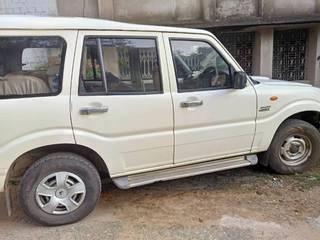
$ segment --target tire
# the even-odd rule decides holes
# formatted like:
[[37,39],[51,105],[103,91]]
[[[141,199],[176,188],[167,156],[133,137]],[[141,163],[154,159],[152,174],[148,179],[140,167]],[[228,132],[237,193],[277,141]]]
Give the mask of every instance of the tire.
[[26,215],[38,223],[49,226],[55,226],[73,223],[82,219],[88,215],[95,207],[101,192],[101,182],[99,174],[93,164],[81,156],[71,153],[63,152],[53,153],[41,158],[37,161],[27,170],[22,178],[20,189],[20,203]]
[[282,174],[287,174],[300,173],[313,167],[318,161],[320,157],[320,133],[314,126],[307,122],[296,119],[290,119],[282,123],[276,133],[268,150],[265,154],[270,167],[276,172]]

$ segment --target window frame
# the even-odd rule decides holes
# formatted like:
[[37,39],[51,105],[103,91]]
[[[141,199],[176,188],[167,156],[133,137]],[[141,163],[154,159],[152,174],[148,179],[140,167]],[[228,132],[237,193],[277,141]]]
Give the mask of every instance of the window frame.
[[228,66],[229,71],[230,75],[231,81],[233,81],[233,76],[235,71],[229,61],[228,62],[218,49],[209,41],[205,39],[197,38],[193,38],[173,37],[168,37],[170,47],[172,63],[173,65],[175,75],[177,92],[179,93],[194,92],[211,91],[216,90],[233,89],[233,86],[217,87],[212,88],[192,89],[179,89],[179,85],[178,81],[176,64],[175,63],[174,56],[172,48],[172,41],[182,41],[197,42],[201,42],[206,43],[213,48]]
[[0,100],[11,99],[18,99],[44,97],[51,97],[60,95],[62,91],[63,85],[64,72],[66,55],[68,46],[66,39],[61,36],[57,35],[18,35],[6,36],[2,35],[1,34],[0,39],[3,38],[57,38],[61,40],[62,40],[63,46],[61,56],[61,60],[59,73],[61,76],[61,80],[59,84],[58,91],[51,93],[30,94],[24,95],[0,95]]
[[[85,53],[85,44],[87,39],[90,38],[94,39],[96,41],[98,54],[97,60],[101,67],[102,69],[101,60],[99,54],[99,49],[98,42],[99,36],[85,36],[83,39],[82,47],[81,52],[80,68],[79,72],[78,87],[78,96],[105,96],[106,90],[106,88],[104,92],[98,92],[82,93],[80,88],[81,84],[80,83],[82,75],[83,68],[84,64],[83,64]],[[102,84],[104,84],[103,82],[102,75],[101,73],[101,80]]]
[[[78,81],[78,96],[120,96],[141,95],[165,94],[164,93],[164,88],[162,72],[162,67],[160,59],[159,42],[159,37],[157,36],[146,36],[126,35],[85,35],[83,39],[81,57],[80,64],[81,62],[80,69],[80,73]],[[85,93],[80,91],[80,87],[81,75],[83,69],[83,65],[85,46],[86,41],[89,37],[89,39],[91,38],[96,40],[98,45],[98,39],[104,39],[102,38],[109,39],[138,39],[153,40],[155,41],[155,45],[157,56],[159,66],[160,86],[160,91],[152,92],[115,92],[117,93],[108,92],[108,89],[106,85],[105,89],[105,93],[99,92],[93,92]],[[103,63],[103,69],[109,69],[105,66],[104,62],[102,63],[101,64],[100,53],[103,57],[103,52],[99,53],[99,47],[97,44],[98,52],[98,60],[100,64],[101,67]],[[108,79],[106,79],[106,83],[108,83]],[[103,83],[103,76],[101,80]],[[101,47],[102,49],[102,44]]]

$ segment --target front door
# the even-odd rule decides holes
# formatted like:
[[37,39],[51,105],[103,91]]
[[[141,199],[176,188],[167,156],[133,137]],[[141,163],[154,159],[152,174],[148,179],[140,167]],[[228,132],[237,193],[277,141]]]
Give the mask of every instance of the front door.
[[97,152],[105,161],[112,177],[126,174],[130,174],[146,170],[173,164],[173,114],[172,103],[166,68],[162,35],[157,33],[101,31],[80,31],[78,41],[80,45],[77,49],[72,91],[72,123],[77,144],[88,146]]
[[164,34],[171,85],[174,110],[175,148],[175,156],[174,160],[175,164],[200,161],[205,161],[214,159],[246,154],[250,152],[255,130],[256,104],[256,96],[255,91],[250,81],[244,89],[233,89],[232,76],[235,71],[240,71],[241,69],[217,41],[213,37],[205,35],[196,36],[188,34]]

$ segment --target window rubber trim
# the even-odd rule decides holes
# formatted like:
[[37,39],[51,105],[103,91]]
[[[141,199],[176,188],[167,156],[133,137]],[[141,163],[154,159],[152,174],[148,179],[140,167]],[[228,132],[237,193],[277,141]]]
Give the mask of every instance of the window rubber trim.
[[[118,96],[131,95],[155,95],[164,94],[163,86],[162,65],[163,63],[161,61],[159,49],[159,37],[157,36],[147,36],[121,35],[85,35],[84,38],[82,46],[82,51],[81,62],[80,73],[82,72],[83,68],[84,47],[87,39],[96,39],[100,38],[100,41],[102,38],[117,39],[141,39],[154,40],[156,44],[155,45],[156,50],[157,54],[157,59],[159,64],[160,86],[160,91],[146,92],[139,92],[133,93],[135,92],[111,93],[106,91],[106,93],[100,92],[92,92],[86,93],[80,92],[80,83],[78,86],[78,96],[115,96],[120,95]],[[101,64],[101,66],[104,65],[104,62],[99,64]],[[79,79],[79,83],[81,81],[80,77]],[[102,50],[102,46],[101,44],[101,48]]]
[[22,37],[31,38],[57,38],[61,40],[62,40],[62,45],[61,60],[60,64],[59,75],[61,72],[61,82],[60,80],[58,91],[54,93],[41,93],[37,94],[17,95],[10,95],[4,96],[6,95],[0,95],[0,100],[13,99],[37,98],[50,97],[57,96],[61,94],[63,86],[64,79],[64,75],[65,61],[68,45],[66,41],[62,36],[54,35],[47,36],[43,35],[39,36],[33,35],[28,36],[20,35],[18,36],[1,36],[0,38],[13,38],[11,37],[18,38],[24,38]]
[[177,37],[179,38],[173,37],[168,37],[170,47],[172,62],[174,66],[176,82],[177,90],[178,93],[195,92],[207,91],[211,91],[227,89],[233,89],[233,87],[232,86],[222,87],[211,88],[193,89],[187,89],[183,90],[179,89],[179,85],[177,75],[177,71],[175,62],[173,54],[171,41],[182,41],[197,42],[201,42],[206,43],[214,49],[220,57],[224,60],[227,65],[228,63],[229,73],[231,78],[233,79],[231,65],[213,45],[213,44],[209,42],[210,41],[204,39],[190,38],[185,38]]

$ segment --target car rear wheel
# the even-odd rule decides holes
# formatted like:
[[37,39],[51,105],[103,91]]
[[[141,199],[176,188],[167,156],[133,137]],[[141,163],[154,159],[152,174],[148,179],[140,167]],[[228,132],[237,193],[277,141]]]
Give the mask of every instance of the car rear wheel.
[[46,225],[61,225],[75,222],[87,216],[94,208],[99,198],[101,190],[101,184],[100,177],[95,167],[89,161],[82,157],[72,153],[63,152],[50,154],[40,159],[36,162],[27,170],[22,179],[20,190],[20,202],[26,214],[38,223]]
[[315,165],[320,158],[320,134],[318,130],[314,126],[307,122],[301,120],[295,119],[289,119],[284,122],[279,128],[267,152],[267,156],[270,167],[275,171],[281,174],[290,174],[304,171],[310,169],[314,165]]

